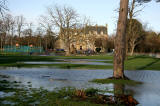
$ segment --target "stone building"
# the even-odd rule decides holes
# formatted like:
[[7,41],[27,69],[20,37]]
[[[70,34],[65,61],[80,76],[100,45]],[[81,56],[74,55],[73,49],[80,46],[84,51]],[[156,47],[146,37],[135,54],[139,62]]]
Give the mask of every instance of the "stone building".
[[[86,26],[86,27],[81,29],[77,29],[73,31],[72,32],[70,39],[70,51],[71,53],[75,51],[82,52],[89,50],[94,51],[95,51],[96,47],[95,46],[95,40],[98,38],[100,38],[107,41],[108,35],[108,28],[107,24],[106,26],[100,26],[97,25],[93,26]],[[61,39],[57,40],[56,45],[56,49],[62,49],[66,50],[65,47],[66,49],[64,41],[59,37]],[[101,50],[102,48],[102,52],[104,52],[106,48],[102,47]]]

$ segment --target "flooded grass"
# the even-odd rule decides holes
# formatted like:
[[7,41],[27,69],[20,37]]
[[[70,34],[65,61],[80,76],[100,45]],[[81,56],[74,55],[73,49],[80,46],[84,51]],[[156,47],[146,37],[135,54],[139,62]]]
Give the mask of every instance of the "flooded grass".
[[1,68],[2,66],[5,67],[12,67],[23,68],[23,67],[27,68],[38,67],[36,68],[40,67],[38,68],[42,67],[46,67],[44,66],[49,67],[55,68],[58,67],[56,68],[69,69],[111,69],[114,67],[111,65],[94,65],[80,64],[31,64],[17,63],[13,63],[9,64],[2,64],[4,65],[0,64]]
[[[113,58],[114,57],[105,55],[106,56],[0,56],[0,66],[3,67],[20,67],[18,68],[25,67],[42,67],[40,66],[55,67],[64,68],[69,69],[67,68],[74,69],[113,69],[113,65],[107,65],[113,63]],[[125,60],[125,70],[154,70],[159,71],[160,69],[160,60],[156,58],[145,56],[130,56],[126,62]],[[66,63],[62,63],[64,62],[63,59],[67,60],[68,58],[68,62],[71,58],[72,59],[79,61],[77,60],[82,60],[86,61],[87,58],[88,62],[89,63],[77,63],[73,61],[74,62]],[[52,62],[54,63],[52,64],[44,64],[46,63],[39,64],[40,60],[42,62]],[[26,63],[28,64],[22,63],[24,62],[37,62],[37,65],[36,63],[32,64]],[[103,61],[95,61],[92,59],[99,60],[103,60]],[[103,63],[100,65],[99,66],[100,62]],[[56,64],[54,64],[55,61]],[[106,65],[103,64],[105,64],[106,62]],[[97,66],[96,63],[97,62]],[[108,61],[109,60],[111,61]],[[57,62],[59,63],[56,63]]]
[[[97,67],[101,69],[110,69],[114,66],[111,66],[110,63],[110,61],[106,62],[106,66],[105,64],[104,66],[105,63],[103,62],[100,63],[99,60],[97,63],[96,59],[100,57],[101,56],[85,56],[83,57],[82,55],[81,59],[85,59],[83,60],[87,62],[82,63],[81,61],[80,63],[72,62],[64,63],[64,60],[60,60],[59,58],[63,58],[58,56],[0,56],[0,66],[3,67],[19,67],[17,68],[26,67],[37,67],[46,66],[51,67],[68,68],[66,69],[71,68],[71,69],[75,68],[78,69],[80,68],[85,69],[87,68],[92,69],[96,69]],[[68,62],[70,58],[77,58],[77,59],[81,57],[71,56],[73,57],[63,57],[64,58],[66,59],[67,58],[68,60]],[[106,56],[106,58],[111,58],[111,56]],[[47,62],[50,64],[45,64]],[[33,61],[35,63],[33,64],[32,64]],[[29,63],[26,63],[24,62],[28,62]],[[87,61],[85,60],[86,58],[87,60]],[[40,61],[41,63],[41,64],[39,63]],[[91,60],[94,59],[95,59],[95,60]],[[30,62],[31,62],[30,64],[29,62]],[[108,63],[109,65],[107,65]],[[57,62],[59,63],[56,63]]]
[[142,82],[131,80],[115,79],[95,79],[90,82],[92,82],[104,84],[118,84],[129,85],[133,85],[142,84]]
[[[127,85],[127,87],[134,91],[137,98],[140,98],[141,103],[146,105],[147,103],[154,104],[147,101],[154,101],[155,104],[159,104],[159,79],[160,63],[159,59],[146,56],[135,56],[129,57],[125,64],[125,70],[136,70],[134,71],[125,71],[126,75],[134,80],[120,80],[98,79],[103,78],[111,77],[112,73],[113,65],[107,65],[85,64],[71,64],[78,61],[82,62],[83,61],[93,62],[112,63],[112,56],[62,56],[64,57],[56,56],[0,56],[0,62],[1,70],[0,72],[5,74],[10,75],[15,77],[16,81],[12,80],[9,81],[9,76],[0,75],[0,90],[5,97],[0,97],[0,105],[8,104],[19,105],[37,105],[37,104],[41,106],[48,105],[83,106],[101,106],[105,104],[98,104],[94,102],[95,96],[93,97],[91,96],[97,94],[97,90],[92,88],[90,89],[84,90],[86,95],[88,99],[76,98],[78,97],[72,94],[75,93],[75,89],[67,90],[62,89],[57,91],[48,91],[44,89],[38,89],[33,87],[38,86],[44,85],[45,88],[52,86],[60,87],[62,87],[70,85],[81,89],[81,87],[84,88],[88,85],[100,89],[97,87],[107,87],[111,84],[116,85],[114,84],[121,85]],[[38,62],[56,62],[61,64],[38,64]],[[20,86],[27,81],[27,88]],[[22,62],[35,62],[35,64],[26,64]],[[105,93],[115,93],[112,88],[112,91],[105,91]],[[150,95],[156,99],[150,99],[149,96],[145,96],[146,94]],[[73,61],[70,63],[62,63],[65,61]],[[5,96],[10,93],[14,93],[11,96]],[[145,71],[147,70],[157,70],[155,71]],[[80,89],[80,94],[84,94]],[[101,97],[109,99],[107,98],[109,97],[103,96]],[[11,67],[16,67],[16,69],[12,69]],[[128,96],[123,96],[129,98],[130,98],[129,94]],[[112,70],[105,70],[110,68]],[[142,84],[140,81],[145,82]],[[101,61],[95,61],[99,59]],[[98,70],[103,68],[104,70]],[[91,82],[87,82],[91,80],[93,81]],[[91,83],[93,82],[97,83]]]
[[[15,81],[13,82],[11,82],[5,79],[7,77],[1,75],[0,80],[1,78],[0,85],[0,105],[3,106],[13,105],[14,106],[22,106],[37,105],[41,106],[48,105],[46,106],[53,105],[61,105],[72,106],[70,105],[77,106],[81,106],[90,105],[88,106],[97,105],[87,102],[80,102],[72,101],[70,98],[74,91],[74,89],[66,88],[61,89],[57,91],[48,91],[41,88],[38,89],[30,88],[30,85],[28,85],[28,88],[21,88],[19,89],[14,86],[15,83],[19,83]],[[12,95],[9,95],[10,94]]]
[[0,78],[1,79],[0,84],[0,105],[7,106],[7,105],[20,106],[26,106],[33,105],[42,106],[46,105],[48,106],[52,105],[64,106],[62,105],[69,106],[101,106],[106,105],[104,106],[113,105],[119,103],[119,105],[126,103],[129,103],[124,101],[122,102],[116,100],[121,100],[122,101],[120,97],[115,96],[115,98],[119,98],[120,99],[115,100],[111,98],[113,96],[103,95],[98,93],[101,92],[109,92],[107,91],[101,91],[97,89],[92,88],[84,89],[80,89],[71,88],[67,87],[59,89],[53,91],[49,91],[42,88],[32,88],[32,83],[27,81],[28,85],[27,87],[23,87],[17,88],[19,87],[16,87],[21,85],[21,82],[13,81],[11,82],[7,79],[10,77],[3,75],[1,75]]
[[[4,69],[2,68],[0,72],[2,77],[0,78],[2,82],[1,84],[3,89],[0,90],[0,91],[4,91],[5,93],[16,92],[20,92],[16,94],[21,95],[25,97],[26,96],[20,93],[25,93],[24,90],[28,89],[27,92],[31,92],[33,89],[33,91],[41,87],[48,90],[48,96],[54,90],[53,94],[58,95],[56,89],[57,88],[61,89],[61,88],[70,86],[75,88],[78,90],[90,88],[95,88],[99,90],[103,90],[105,91],[101,94],[109,95],[113,95],[115,93],[114,88],[115,90],[115,85],[120,85],[118,84],[106,84],[87,82],[94,79],[107,78],[112,76],[112,70],[97,70],[90,69],[92,70],[84,69],[86,70],[78,69],[58,69],[46,67],[40,68],[8,68]],[[139,81],[144,83],[142,84],[138,84],[135,86],[130,85],[126,85],[122,90],[119,87],[117,91],[118,93],[122,91],[128,92],[124,94],[127,96],[123,96],[128,98],[130,94],[135,96],[134,97],[140,102],[141,105],[148,106],[152,106],[153,104],[158,105],[160,100],[159,97],[159,86],[160,76],[159,78],[160,72],[158,71],[145,71],[140,70],[142,71],[125,71],[125,75],[134,80]],[[85,104],[81,106],[92,104],[93,105],[98,105],[90,101],[88,104],[88,100],[93,100],[89,98],[84,100],[82,99],[77,98],[73,100],[73,98],[67,98],[70,96],[62,96],[65,98],[58,98],[57,101],[62,102],[60,103],[58,104],[62,105],[61,103],[65,103],[67,102],[71,104],[78,105],[76,102]],[[28,101],[28,103],[35,104],[40,103],[44,105],[45,103],[47,104],[54,103],[56,102],[52,100],[48,102],[47,101],[39,102],[35,101],[30,103],[30,99],[34,100],[35,99],[31,97],[30,98],[31,94],[27,95],[27,100],[22,101],[21,99],[17,100],[15,96],[15,95],[10,99],[6,99],[10,97],[7,97],[3,98],[4,103],[8,103],[11,104],[14,102],[10,101],[14,98],[18,101],[26,103],[28,105],[26,102]],[[95,94],[96,90],[94,89],[92,90],[87,91],[85,92],[90,92],[90,95]],[[109,97],[101,96],[107,99]],[[24,84],[26,86],[20,86]],[[55,98],[53,97],[47,97],[50,98]],[[9,76],[4,76],[4,75],[8,75]],[[119,84],[122,85],[124,84]],[[20,98],[19,96],[17,97]],[[122,98],[124,97],[119,97]]]
[[[61,106],[104,106],[102,105],[107,106],[116,105],[117,103],[120,105],[124,105],[124,103],[129,103],[125,101],[122,102],[122,100],[126,100],[121,98],[123,97],[115,96],[114,98],[118,98],[116,100],[112,99],[113,97],[111,96],[110,96],[99,94],[98,93],[99,90],[91,88],[89,89],[84,90],[80,90],[73,88],[63,88],[59,90],[55,91],[48,91],[42,88],[38,89],[35,89],[31,88],[29,89],[22,89],[14,90],[14,94],[13,94],[9,96],[5,96],[0,98],[0,105],[4,105],[3,106],[7,105],[20,106],[27,106],[31,105],[44,106],[44,105],[48,106],[52,106],[56,105]],[[125,98],[127,97],[128,99],[128,96],[125,96]]]
[[[21,89],[13,88],[11,90],[10,86],[11,87],[13,83],[9,83],[8,81],[8,86],[3,86],[3,90],[2,87],[2,86],[0,87],[1,89],[0,91],[2,92],[6,92],[7,89],[8,93],[14,92],[10,95],[6,96],[0,96],[0,105],[6,106],[10,105],[17,106],[24,106],[35,105],[42,106],[46,105],[49,106],[53,105],[64,106],[64,105],[67,106],[101,106],[103,105],[99,104],[92,103],[88,101],[79,101],[72,99],[72,97],[74,94],[76,89],[72,88],[63,88],[59,90],[55,91],[48,91],[42,88],[37,89],[33,88],[30,88],[30,87],[26,89],[22,88]],[[87,93],[90,94],[93,92],[93,89],[89,90],[88,88]],[[9,87],[10,89],[7,88]],[[6,93],[1,93],[4,94]],[[1,82],[0,84],[1,85]]]
[[5,79],[10,77],[4,75],[2,76],[1,74],[0,79],[0,91],[7,92],[13,92],[19,89],[16,88],[19,87],[20,82],[14,81],[13,82],[9,81],[7,80],[9,79]]
[[[10,105],[15,106],[24,106],[35,105],[42,106],[46,105],[49,106],[53,105],[64,106],[62,105],[69,106],[102,106],[102,104],[98,104],[87,101],[79,101],[75,100],[72,98],[76,90],[75,88],[63,88],[52,91],[49,91],[42,88],[36,89],[38,88],[31,88],[31,82],[28,82],[28,86],[23,88],[24,87],[18,88],[17,89],[17,84],[19,87],[21,83],[16,81],[12,81],[11,83],[8,79],[10,77],[3,75],[1,75],[0,78],[0,105],[2,106],[6,106]],[[89,89],[86,90],[87,94],[88,95],[96,92],[99,90]]]

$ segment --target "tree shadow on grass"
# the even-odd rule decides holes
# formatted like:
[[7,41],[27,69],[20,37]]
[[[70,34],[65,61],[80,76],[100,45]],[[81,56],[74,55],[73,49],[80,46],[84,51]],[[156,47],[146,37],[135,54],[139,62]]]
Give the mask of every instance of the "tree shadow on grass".
[[152,57],[145,56],[141,55],[143,56],[136,56],[128,58],[128,60],[132,60],[140,58],[144,58],[142,59],[146,58],[150,58]]
[[156,60],[142,67],[141,67],[137,69],[140,70],[146,69],[156,63],[160,61],[159,59],[154,59]]

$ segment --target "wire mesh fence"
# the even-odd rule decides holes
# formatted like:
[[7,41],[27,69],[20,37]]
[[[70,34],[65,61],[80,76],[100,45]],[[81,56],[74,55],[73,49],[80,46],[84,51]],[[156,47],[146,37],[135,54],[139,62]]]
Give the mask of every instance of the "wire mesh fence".
[[38,47],[32,46],[34,47],[26,46],[4,46],[2,50],[0,51],[3,52],[11,52],[15,53],[13,52],[26,53],[40,53],[44,52],[43,47]]

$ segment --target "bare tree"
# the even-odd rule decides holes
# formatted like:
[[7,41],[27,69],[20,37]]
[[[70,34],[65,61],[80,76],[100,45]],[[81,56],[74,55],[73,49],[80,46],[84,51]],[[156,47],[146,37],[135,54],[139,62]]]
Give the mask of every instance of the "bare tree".
[[117,29],[116,37],[115,42],[114,60],[114,66],[113,77],[117,79],[122,78],[122,79],[125,78],[124,73],[124,66],[125,50],[125,40],[126,28],[127,22],[128,8],[128,4],[129,0],[120,0],[119,18],[118,20]]
[[13,46],[13,37],[15,34],[15,20],[13,16],[12,19],[10,20],[12,20],[10,24],[10,28],[11,30],[10,29],[11,39],[11,46]]
[[66,46],[65,49],[66,47],[66,55],[70,55],[70,43],[72,31],[72,29],[74,29],[77,23],[78,14],[76,12],[73,8],[69,7],[61,7],[56,6],[53,8],[48,8],[48,13],[51,20],[56,27],[57,25],[58,30],[59,28],[60,33],[60,37],[64,42]]
[[[37,41],[37,45],[38,47],[42,47],[42,39],[43,31],[41,27],[38,27],[36,30]],[[41,51],[40,50],[40,52],[41,52]]]
[[5,12],[8,11],[8,8],[6,4],[7,0],[0,0],[0,13],[3,18]]
[[130,28],[129,32],[130,30],[129,34],[131,35],[128,35],[128,43],[130,54],[131,55],[133,55],[134,50],[136,45],[138,45],[140,43],[141,39],[140,39],[144,34],[143,27],[141,23],[137,20],[136,19],[132,19],[132,24],[128,26],[131,26],[131,30]]
[[[135,46],[139,43],[138,41],[142,34],[143,34],[142,27],[141,23],[138,21],[134,19],[138,13],[142,11],[144,7],[142,7],[142,5],[143,3],[151,1],[152,0],[131,0],[129,8],[129,19],[127,32],[126,41],[126,55],[127,55],[129,48],[130,50],[130,55],[133,55],[134,50]],[[159,0],[157,0],[158,3]]]
[[24,22],[25,20],[23,16],[17,16],[16,19],[17,33],[18,33],[19,41],[18,40],[19,44],[21,42],[20,39],[22,31],[24,26]]
[[3,43],[4,39],[3,39],[6,34],[4,32],[4,28],[3,24],[4,24],[2,20],[4,19],[2,19],[3,17],[5,12],[8,11],[8,8],[6,4],[7,0],[0,0],[0,32],[1,40],[0,38],[1,42],[1,50],[3,46]]
[[54,26],[52,22],[48,17],[49,16],[42,16],[41,15],[39,24],[42,31],[44,29],[46,32],[49,28],[50,29],[53,31],[54,30],[53,27]]
[[14,17],[10,14],[6,14],[4,18],[4,22],[6,33],[6,35],[8,39],[8,46],[10,44],[12,47],[13,43],[13,39],[12,39],[14,35],[15,29],[15,22]]
[[26,45],[30,46],[32,39],[33,31],[32,26],[33,28],[33,24],[32,23],[28,23],[27,26],[27,28],[22,32],[24,32],[27,37],[28,35],[28,42],[27,40],[28,44]]
[[[125,78],[124,71],[124,63],[125,51],[125,47],[126,43],[125,45],[126,37],[125,39],[126,31],[127,20],[128,10],[128,6],[129,0],[120,0],[119,18],[118,20],[117,29],[116,37],[115,42],[114,60],[114,66],[113,77],[117,79],[122,78],[122,79]],[[137,1],[142,3],[143,2],[148,2],[152,0],[137,0]],[[160,0],[155,0],[158,2],[160,2]]]
[[[140,33],[139,32],[141,31],[142,28],[139,27],[140,29],[140,31],[135,27],[137,27],[140,25],[136,23],[138,22],[134,20],[136,19],[134,19],[137,15],[138,13],[142,11],[144,7],[142,7],[142,4],[137,2],[136,0],[131,0],[130,4],[129,5],[129,9],[128,14],[129,12],[128,17],[129,15],[128,20],[127,26],[128,24],[127,28],[126,43],[126,58],[127,60],[127,55],[130,48],[131,55],[133,55],[134,49],[137,44],[137,42],[136,42],[140,36],[139,37]],[[135,30],[136,29],[138,30]]]
[[[48,46],[50,43],[48,42],[51,42],[51,39],[53,35],[54,30],[53,26],[54,26],[53,22],[46,16],[41,16],[40,19],[40,23],[41,29],[42,27],[45,31],[45,35],[44,38],[45,42],[45,46],[44,47],[46,51],[48,50]],[[53,42],[54,44],[54,41]]]

